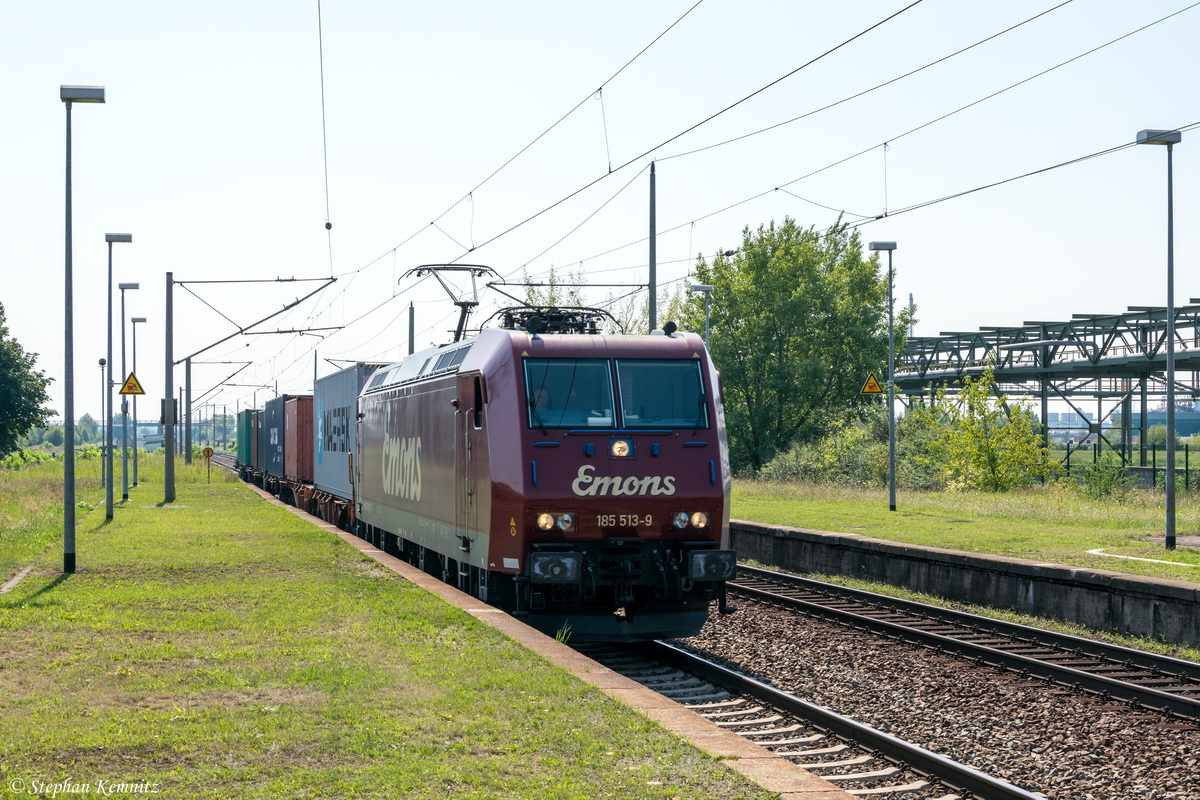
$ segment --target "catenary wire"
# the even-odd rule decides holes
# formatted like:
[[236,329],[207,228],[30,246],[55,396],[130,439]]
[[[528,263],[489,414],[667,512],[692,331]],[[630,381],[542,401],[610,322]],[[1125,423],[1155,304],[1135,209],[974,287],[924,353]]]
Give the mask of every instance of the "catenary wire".
[[[444,216],[462,200],[457,202],[436,218],[429,226],[435,227],[457,245],[466,251],[450,262],[456,262],[475,250],[499,239],[594,185],[607,176],[626,167],[663,146],[698,128],[774,86],[884,24],[924,1],[915,0],[913,2],[789,72],[703,120],[695,124],[634,158],[627,161],[616,168],[609,167],[609,172],[516,225],[478,245],[473,242],[468,249],[435,224],[436,220]],[[700,4],[700,0],[661,34],[601,85],[601,89],[611,81]],[[536,138],[478,185],[474,189],[480,187],[578,108],[587,98],[583,99],[560,120]],[[417,236],[422,231],[417,231],[388,252],[392,253]],[[358,270],[360,272],[385,257],[385,252]],[[514,272],[504,277],[511,277]]]
[[[906,211],[914,210],[921,207],[938,202],[943,202],[948,199],[952,199],[955,197],[961,196],[965,194],[968,194],[973,192],[982,190],[984,188],[989,188],[987,187],[978,187],[980,188],[966,191],[968,192],[959,193],[955,195],[948,196],[944,198],[940,198],[936,200],[928,201],[926,203],[920,204],[906,208],[896,212],[892,212],[892,214],[899,213],[903,213]],[[702,217],[696,219],[705,219],[716,214],[722,213],[722,212],[741,204],[765,195],[771,192],[763,192],[753,197],[748,199],[732,205],[711,213]],[[1189,6],[1167,17],[1165,17],[1161,20],[1159,20],[1154,23],[1149,23],[1151,24],[1123,36],[1116,39],[1112,42],[1107,43],[1110,44],[1132,35],[1135,33],[1139,32],[1144,29],[1164,20],[1169,18],[1170,16],[1174,16],[1185,11],[1190,9],[1195,6]],[[1075,57],[1075,59],[1071,59],[1070,61],[1064,62],[1058,66],[1066,65],[1065,64],[1082,57],[1102,48],[1108,45],[1105,45],[1101,45],[1101,47],[1095,48],[1085,53]],[[901,136],[906,135],[920,129],[920,127],[925,127],[934,123],[935,122],[939,121],[950,115],[944,115],[944,116],[930,122],[923,126],[918,127],[906,132],[905,134],[901,134]],[[788,186],[804,178],[817,173],[809,173],[811,174],[802,177],[783,185],[784,186]],[[1050,69],[1052,70],[1048,70],[1026,79],[1026,81],[1031,80],[1035,77],[1045,74],[1045,73],[1057,68],[1058,67],[1054,67]],[[356,276],[363,268],[364,270],[366,266],[370,266],[368,264],[358,270],[356,270],[352,273],[343,273],[346,274],[350,274]],[[996,184],[989,184],[989,186],[996,185],[1013,180],[1015,180],[1020,177],[1026,177],[1024,176],[1017,176],[1017,178],[1012,178],[1007,181],[1003,181]],[[973,105],[995,96],[995,94],[999,94],[999,92],[994,94],[977,101]],[[415,234],[411,237],[396,247],[399,247],[406,243],[416,236],[418,234]],[[786,191],[784,193],[793,194],[782,187],[777,187],[777,191],[778,190]],[[662,233],[666,233],[676,229],[672,228],[662,232]],[[1046,170],[1040,170],[1034,173],[1030,173],[1027,175],[1037,174],[1040,172]],[[605,252],[613,252],[622,248],[613,248],[615,249]],[[638,241],[643,242],[649,237],[644,237]],[[696,221],[694,220],[683,224],[692,224]],[[679,154],[670,157],[678,157],[685,154]],[[893,137],[893,139],[888,141],[893,141],[894,139],[900,137]],[[847,159],[843,159],[845,160],[836,163],[842,163]],[[956,110],[955,112],[951,112],[951,114],[958,112]],[[964,109],[970,106],[964,106]],[[355,321],[362,318],[360,317],[355,320]],[[1013,86],[1020,85],[1018,84],[1014,84]],[[863,223],[854,223],[857,224],[865,224]],[[621,247],[629,246],[630,245],[625,245]],[[394,248],[393,251],[388,251],[394,253]],[[869,150],[862,152],[869,152]],[[1046,168],[1051,170],[1053,168]],[[812,202],[807,200],[806,200],[806,202]],[[591,258],[597,257],[596,255]],[[1042,13],[1048,13],[1047,11]],[[1007,88],[1013,88],[1012,86]],[[860,156],[861,154],[855,154]],[[851,156],[852,159],[855,156]],[[636,243],[630,243],[635,245]],[[344,295],[344,289],[342,293]],[[1000,91],[1005,91],[1004,89]],[[869,149],[874,149],[873,147]],[[1071,163],[1070,161],[1066,163]],[[379,257],[382,258],[383,256]],[[1049,9],[1052,10],[1054,9]],[[958,109],[961,110],[963,109]],[[832,166],[834,165],[829,165]],[[795,196],[797,195],[792,195]],[[800,198],[803,199],[805,198]],[[370,262],[373,263],[375,262]]]
[[334,267],[333,262],[329,181],[328,156],[328,144],[326,124],[326,113],[322,18],[320,0],[317,0],[317,14],[320,78],[321,114],[322,136],[326,215],[326,232],[329,255],[330,272],[332,276]]
[[[678,225],[658,231],[658,235],[663,236],[690,224],[707,219],[766,196],[775,191],[785,191],[787,187],[869,153],[882,146],[916,132],[1069,64],[1199,6],[1197,2],[1129,32],[1044,70],[899,134],[784,183],[771,190],[763,191]],[[642,237],[628,243],[582,259],[571,259],[570,263],[583,263],[647,241],[649,237]],[[679,154],[672,157],[679,157],[687,154]]]
[[634,157],[548,206],[481,243],[470,251],[462,254],[451,262],[465,257],[475,250],[490,244],[520,228],[615,173],[651,154],[659,149],[710,122],[840,49],[890,21],[924,1],[915,0],[907,6],[877,22],[791,71],[674,135]]
[[[1063,162],[948,195],[914,204],[889,213],[888,218],[958,198],[1065,167],[1121,151],[1137,145],[1136,141],[1122,144]],[[856,228],[882,220],[885,216],[879,216],[858,222],[849,223],[849,227]],[[1200,127],[1200,121],[1170,130],[1183,132]]]
[[1065,0],[1061,3],[976,42],[910,71],[826,105],[789,119],[736,137],[691,150],[661,157],[660,161],[671,160],[717,148],[759,135],[807,118],[851,101],[905,79],[935,66],[1009,33],[1069,4],[1075,0]]
[[[461,197],[439,214],[432,222],[439,221],[468,197],[481,188],[523,154],[556,128],[637,60],[647,51],[695,10],[704,0],[698,0],[692,6],[602,83],[598,89],[592,90],[561,117],[524,146],[516,153],[504,162],[466,194]],[[394,251],[420,234],[426,228],[421,228],[387,252]],[[376,259],[383,258],[386,253]]]

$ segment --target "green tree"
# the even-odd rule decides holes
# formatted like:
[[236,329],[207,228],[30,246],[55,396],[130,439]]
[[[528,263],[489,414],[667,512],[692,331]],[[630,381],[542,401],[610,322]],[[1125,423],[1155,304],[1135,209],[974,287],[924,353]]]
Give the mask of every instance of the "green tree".
[[44,441],[51,446],[56,447],[63,445],[65,440],[64,428],[60,425],[55,425],[50,427],[47,431]]
[[523,272],[523,282],[527,284],[525,301],[528,305],[539,307],[562,306],[583,306],[582,287],[587,282],[581,270],[566,273],[565,280],[561,278],[555,268],[551,267],[548,278],[540,285],[533,285],[527,272]]
[[9,337],[3,306],[0,303],[0,458],[19,449],[20,443],[31,429],[44,424],[53,411],[43,406],[49,398],[46,388],[51,380],[35,369],[36,354],[26,353],[17,341]]
[[[701,256],[694,271],[698,282],[712,285],[709,350],[722,375],[732,463],[736,471],[757,471],[777,453],[798,441],[813,441],[833,424],[854,417],[867,401],[859,392],[869,372],[887,365],[887,271],[881,272],[877,255],[864,260],[859,235],[840,223],[822,234],[786,218],[783,223],[744,229],[740,249],[716,255],[710,264]],[[687,330],[704,331],[704,297],[696,295],[686,299],[686,318],[679,321]],[[909,311],[896,316],[897,352],[902,349]]]
[[1005,395],[998,395],[993,369],[989,366],[978,379],[965,378],[957,399],[940,390],[935,401],[936,411],[945,422],[944,434],[931,450],[939,457],[948,488],[1000,492],[1031,483],[1049,472],[1048,459],[1038,431],[1038,423],[1029,409],[1009,404]]
[[[617,324],[617,332],[631,335],[646,334],[649,328],[649,310],[648,293],[639,290],[616,295],[610,290],[605,301],[599,305],[613,316]],[[687,315],[685,298],[682,284],[676,282],[673,289],[659,287],[656,304],[656,327],[660,329],[669,321],[674,321],[679,325],[681,320]],[[702,333],[703,327],[694,330]]]
[[[1165,449],[1167,442],[1166,424],[1155,424],[1148,427],[1146,434],[1146,445],[1155,447]],[[1176,431],[1175,444],[1176,449],[1180,448],[1181,439]]]
[[99,437],[100,426],[90,414],[86,414],[76,423],[76,438],[78,443],[82,444],[97,441]]

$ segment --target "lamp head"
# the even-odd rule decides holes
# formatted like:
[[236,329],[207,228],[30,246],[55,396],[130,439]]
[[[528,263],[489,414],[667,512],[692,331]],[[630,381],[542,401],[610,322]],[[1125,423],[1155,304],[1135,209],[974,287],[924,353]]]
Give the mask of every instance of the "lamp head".
[[134,324],[141,323],[145,323],[148,319],[144,317],[133,317],[130,321]]
[[895,241],[880,241],[876,242],[870,242],[869,249],[873,251],[892,251],[896,249],[897,245]]
[[1149,129],[1138,132],[1136,140],[1138,144],[1147,144],[1170,145],[1180,143],[1181,139],[1181,132],[1177,130],[1165,130]]
[[130,283],[119,283],[118,288],[123,291],[126,290],[136,290],[140,288],[140,284],[136,282],[132,282]]
[[105,90],[103,86],[88,86],[60,85],[60,100],[69,103],[76,102],[105,103]]
[[106,233],[105,241],[109,243],[120,242],[128,243],[132,242],[132,234],[128,233]]

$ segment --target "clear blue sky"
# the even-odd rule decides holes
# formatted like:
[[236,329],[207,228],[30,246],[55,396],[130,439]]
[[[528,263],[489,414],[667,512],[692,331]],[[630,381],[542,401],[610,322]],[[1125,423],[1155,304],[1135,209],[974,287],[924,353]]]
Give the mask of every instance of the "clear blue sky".
[[[232,382],[306,390],[317,351],[321,375],[335,368],[324,359],[386,360],[407,352],[406,308],[417,304],[418,347],[445,341],[455,311],[439,286],[400,278],[417,264],[458,260],[489,265],[507,277],[581,268],[594,284],[646,282],[648,163],[657,158],[660,281],[684,281],[696,255],[738,246],[741,229],[788,217],[823,229],[842,211],[854,222],[1130,143],[1139,130],[1200,123],[1200,7],[1186,12],[912,133],[908,132],[1188,6],[1184,0],[1076,0],[960,56],[848,102],[732,144],[686,154],[812,112],[961,49],[1055,6],[1052,0],[984,4],[925,0],[690,133],[659,145],[905,8],[907,2],[811,3],[702,0],[643,2],[394,3],[371,0],[322,2],[328,178],[327,212],[317,4],[268,0],[184,5],[140,0],[52,1],[10,7],[0,37],[3,75],[1,289],[10,330],[52,378],[52,406],[62,411],[64,130],[61,84],[104,85],[107,104],[74,107],[76,411],[100,416],[99,357],[104,356],[106,232],[132,232],[134,242],[114,246],[114,282],[141,282],[127,298],[128,315],[150,318],[139,330],[138,376],[148,392],[142,415],[154,414],[162,393],[165,272],[185,281],[338,276],[334,286],[264,328],[347,327],[323,338],[285,334],[236,339],[205,354],[206,361],[253,362]],[[897,301],[916,298],[919,336],[1165,303],[1165,147],[1130,147],[1109,155],[861,226],[863,240],[896,240]],[[176,357],[197,351],[235,329],[262,318],[318,284],[240,284],[176,289]],[[1175,148],[1177,301],[1200,295],[1196,263],[1200,198],[1199,128]],[[197,395],[220,382],[241,364],[197,365],[193,378]],[[226,387],[217,402],[247,406],[254,390]],[[595,185],[509,234],[506,230],[599,178]],[[578,104],[574,113],[492,178],[492,173]],[[610,77],[681,16],[679,23],[610,82]],[[485,310],[504,298],[484,295]]]

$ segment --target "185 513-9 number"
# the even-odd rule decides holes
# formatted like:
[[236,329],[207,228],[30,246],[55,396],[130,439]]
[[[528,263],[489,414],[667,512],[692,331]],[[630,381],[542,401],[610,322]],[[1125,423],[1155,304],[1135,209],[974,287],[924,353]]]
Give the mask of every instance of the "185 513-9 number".
[[641,515],[631,514],[601,514],[596,517],[598,527],[651,527],[653,524],[653,516],[650,514]]

